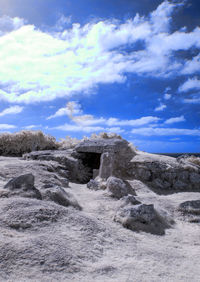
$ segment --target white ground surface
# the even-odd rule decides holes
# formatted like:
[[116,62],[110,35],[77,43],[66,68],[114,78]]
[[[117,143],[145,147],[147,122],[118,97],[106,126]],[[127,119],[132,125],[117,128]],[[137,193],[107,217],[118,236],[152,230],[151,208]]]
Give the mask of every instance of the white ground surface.
[[132,181],[132,184],[136,191],[138,196],[137,198],[143,202],[148,204],[153,203],[157,209],[161,209],[167,212],[167,214],[175,220],[173,228],[166,230],[166,235],[162,236],[151,235],[143,232],[139,233],[135,233],[129,230],[122,228],[122,226],[112,221],[112,218],[118,202],[109,198],[104,191],[91,191],[83,185],[71,184],[71,188],[79,202],[82,205],[84,212],[97,219],[104,225],[111,235],[107,237],[102,245],[102,256],[94,263],[87,263],[84,277],[80,276],[74,276],[74,281],[115,281],[126,282],[130,281],[147,282],[154,281],[185,282],[193,281],[197,282],[200,281],[200,224],[184,222],[176,210],[177,206],[183,201],[200,199],[200,193],[177,193],[165,196],[156,194],[149,189],[139,181]]
[[[78,254],[79,259],[78,264],[80,267],[77,271],[69,273],[69,269],[65,268],[61,271],[56,268],[57,261],[55,260],[55,271],[49,272],[42,271],[40,267],[35,263],[29,267],[28,261],[24,260],[28,266],[23,265],[23,261],[15,266],[15,261],[11,261],[8,255],[8,263],[13,263],[13,270],[12,274],[7,270],[6,274],[7,280],[0,276],[0,281],[15,281],[19,282],[24,281],[43,281],[47,282],[60,281],[93,282],[99,281],[112,282],[184,282],[200,282],[200,224],[196,223],[190,223],[183,220],[176,210],[181,201],[200,199],[200,193],[178,193],[170,195],[158,195],[153,192],[146,186],[138,181],[131,181],[132,184],[136,191],[138,199],[145,203],[149,204],[153,203],[157,209],[163,210],[167,213],[169,218],[172,217],[175,221],[173,228],[166,230],[165,236],[160,236],[149,234],[143,232],[137,233],[124,228],[119,224],[112,220],[118,201],[108,196],[105,191],[91,191],[84,185],[70,183],[70,188],[66,190],[71,191],[77,199],[79,203],[83,208],[81,212],[73,209],[69,217],[76,218],[71,220],[64,219],[57,224],[48,227],[44,227],[41,231],[29,231],[21,232],[4,229],[0,234],[0,240],[1,246],[8,244],[15,244],[21,246],[28,244],[32,247],[35,240],[47,240],[49,253],[57,251],[62,253],[63,244],[69,245],[69,255]],[[84,233],[87,228],[92,228],[96,228],[95,232]],[[42,256],[45,247],[41,244],[39,252]],[[88,227],[87,225],[91,219],[92,224]],[[0,184],[3,185],[3,180],[0,179]],[[83,219],[82,226],[79,222]],[[5,269],[0,269],[2,274]],[[84,217],[90,220],[84,221]],[[89,238],[85,238],[88,233]],[[10,265],[8,269],[12,269]]]

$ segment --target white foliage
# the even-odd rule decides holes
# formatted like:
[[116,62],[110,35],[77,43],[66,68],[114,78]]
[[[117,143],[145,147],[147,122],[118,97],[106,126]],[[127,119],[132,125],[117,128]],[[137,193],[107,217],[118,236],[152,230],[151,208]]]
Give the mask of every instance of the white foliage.
[[69,136],[65,136],[67,137],[64,139],[62,138],[58,144],[59,144],[59,149],[69,149],[73,148],[82,141],[77,139],[78,138],[73,138]]
[[46,135],[41,131],[28,131],[24,130],[16,133],[4,133],[0,134],[0,155],[4,155],[6,156],[10,155],[15,156],[20,156],[25,153],[33,151],[42,150],[53,149],[57,149],[58,145],[54,137],[47,135]]

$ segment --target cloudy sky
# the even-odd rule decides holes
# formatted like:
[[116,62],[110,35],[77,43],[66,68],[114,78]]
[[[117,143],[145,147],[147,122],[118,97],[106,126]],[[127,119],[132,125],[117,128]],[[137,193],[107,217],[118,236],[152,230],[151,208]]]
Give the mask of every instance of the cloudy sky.
[[35,130],[42,130],[46,133],[54,136],[58,139],[68,135],[79,138],[104,131],[109,132],[116,132],[139,147],[139,149],[151,152],[199,152],[200,137],[200,0],[176,1],[120,0],[0,0],[0,132],[12,132],[24,129]]

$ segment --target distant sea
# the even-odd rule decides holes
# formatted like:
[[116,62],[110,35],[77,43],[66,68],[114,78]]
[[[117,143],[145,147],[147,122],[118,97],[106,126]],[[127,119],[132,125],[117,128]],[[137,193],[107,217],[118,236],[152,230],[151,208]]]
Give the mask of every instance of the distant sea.
[[153,154],[165,155],[166,156],[170,156],[176,158],[180,156],[188,155],[189,156],[193,156],[191,155],[198,157],[200,157],[200,153],[155,153]]

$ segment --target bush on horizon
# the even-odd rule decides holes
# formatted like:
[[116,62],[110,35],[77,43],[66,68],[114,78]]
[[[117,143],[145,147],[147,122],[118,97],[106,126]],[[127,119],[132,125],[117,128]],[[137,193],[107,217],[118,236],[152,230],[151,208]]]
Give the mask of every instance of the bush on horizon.
[[19,132],[13,133],[4,133],[0,134],[0,155],[7,156],[21,156],[25,153],[28,153],[32,151],[57,149],[59,146],[55,138],[49,135],[45,135],[42,131],[32,131],[24,130]]

